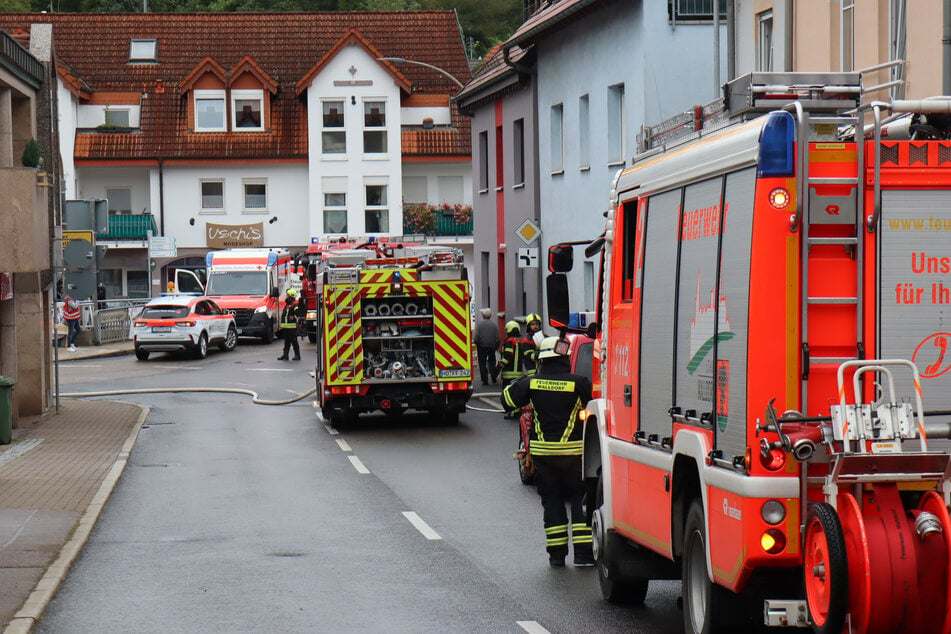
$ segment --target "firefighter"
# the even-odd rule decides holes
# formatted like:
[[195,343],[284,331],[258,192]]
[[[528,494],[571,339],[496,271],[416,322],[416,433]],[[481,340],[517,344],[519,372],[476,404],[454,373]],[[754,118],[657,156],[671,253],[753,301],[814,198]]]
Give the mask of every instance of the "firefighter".
[[570,537],[574,550],[574,565],[580,567],[594,566],[591,527],[587,523],[582,503],[584,492],[582,476],[582,427],[578,416],[592,395],[592,386],[588,378],[572,373],[568,356],[568,342],[556,336],[543,339],[539,352],[540,367],[534,376],[525,376],[503,389],[501,400],[507,410],[532,404],[534,421],[530,433],[531,454],[536,468],[535,483],[542,500],[547,553],[551,567],[563,567],[569,550],[569,530],[566,504],[570,505],[571,515]]
[[538,349],[545,337],[545,336],[542,330],[541,317],[538,313],[531,313],[525,316],[525,320],[527,325],[527,332],[526,337],[531,340]]
[[285,305],[281,313],[280,324],[280,329],[284,342],[283,355],[277,358],[279,360],[288,360],[288,354],[291,346],[293,346],[294,354],[293,360],[300,360],[300,349],[297,335],[299,315],[299,306],[296,300],[297,292],[294,288],[289,288],[285,300]]
[[[497,367],[502,381],[503,388],[509,384],[525,375],[525,340],[521,335],[521,328],[518,322],[512,320],[505,323],[506,338],[502,345],[501,356]],[[505,418],[518,418],[517,410],[506,409]]]

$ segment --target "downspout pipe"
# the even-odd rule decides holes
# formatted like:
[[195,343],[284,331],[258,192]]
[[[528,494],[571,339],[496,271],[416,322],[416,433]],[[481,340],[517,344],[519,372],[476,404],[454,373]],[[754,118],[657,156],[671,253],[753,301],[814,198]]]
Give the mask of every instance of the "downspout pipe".
[[[784,5],[784,72],[790,72],[794,71],[793,56],[794,9],[793,4],[793,0],[785,0]],[[951,0],[944,0],[948,2]]]
[[943,72],[943,80],[942,91],[944,95],[951,95],[951,0],[944,0],[943,5],[943,36],[942,41],[943,63],[942,74]]

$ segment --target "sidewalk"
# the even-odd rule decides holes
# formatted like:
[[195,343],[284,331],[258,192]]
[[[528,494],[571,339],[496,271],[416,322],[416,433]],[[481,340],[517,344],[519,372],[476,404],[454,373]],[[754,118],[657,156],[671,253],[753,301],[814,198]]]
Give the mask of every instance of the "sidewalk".
[[[100,400],[61,399],[59,414],[53,409],[41,418],[18,422],[11,445],[0,445],[0,626],[8,634],[30,632],[43,613],[86,541],[99,515],[121,475],[148,410],[134,404]],[[60,349],[60,361],[131,353],[131,342],[106,346],[83,347],[72,353]]]

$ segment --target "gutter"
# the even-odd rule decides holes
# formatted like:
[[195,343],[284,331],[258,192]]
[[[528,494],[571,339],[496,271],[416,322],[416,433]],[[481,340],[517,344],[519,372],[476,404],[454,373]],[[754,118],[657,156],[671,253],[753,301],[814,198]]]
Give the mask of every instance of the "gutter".
[[[509,46],[503,45],[503,60],[505,64],[519,73],[527,75],[534,75],[536,72],[536,68],[528,66],[519,62],[516,62],[510,59],[510,55],[511,47],[515,45],[513,43]],[[951,0],[945,0],[950,2]]]

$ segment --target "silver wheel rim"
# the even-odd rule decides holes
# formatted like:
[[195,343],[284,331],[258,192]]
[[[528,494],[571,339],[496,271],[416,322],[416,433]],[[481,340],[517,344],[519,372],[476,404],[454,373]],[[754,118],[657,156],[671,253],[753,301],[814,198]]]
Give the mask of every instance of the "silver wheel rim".
[[204,357],[207,351],[207,340],[203,334],[199,340],[199,350],[200,354]]
[[236,343],[236,334],[234,329],[229,328],[227,336],[226,345],[229,349],[235,348]]

